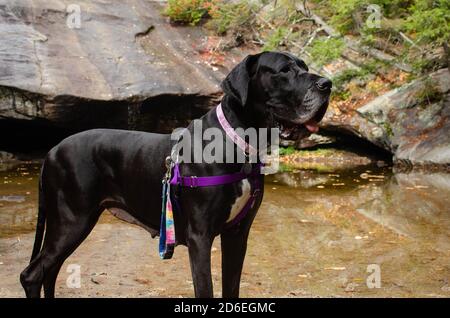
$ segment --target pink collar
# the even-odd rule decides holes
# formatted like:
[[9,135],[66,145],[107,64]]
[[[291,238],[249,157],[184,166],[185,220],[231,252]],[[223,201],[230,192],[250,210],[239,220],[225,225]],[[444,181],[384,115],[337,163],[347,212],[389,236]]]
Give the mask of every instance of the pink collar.
[[223,112],[221,104],[220,104],[216,107],[216,111],[217,117],[221,125],[221,126],[225,131],[228,136],[239,148],[243,150],[246,155],[257,155],[257,150],[240,137],[231,126],[225,117],[224,113]]

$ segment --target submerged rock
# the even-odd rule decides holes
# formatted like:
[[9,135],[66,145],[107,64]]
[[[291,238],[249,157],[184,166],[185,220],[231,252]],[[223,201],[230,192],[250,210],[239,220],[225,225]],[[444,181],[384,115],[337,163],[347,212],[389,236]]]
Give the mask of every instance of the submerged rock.
[[14,160],[15,160],[15,156],[11,153],[2,151],[0,151],[0,164],[2,164],[10,162]]

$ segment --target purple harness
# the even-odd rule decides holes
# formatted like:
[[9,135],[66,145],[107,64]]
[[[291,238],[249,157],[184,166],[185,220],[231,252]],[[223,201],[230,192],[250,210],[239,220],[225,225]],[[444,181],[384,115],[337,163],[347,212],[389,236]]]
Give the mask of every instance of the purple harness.
[[173,176],[169,183],[172,185],[177,185],[191,188],[212,186],[223,185],[238,182],[248,178],[251,186],[251,194],[248,200],[242,209],[235,218],[228,223],[227,226],[232,226],[238,223],[242,220],[253,206],[254,203],[258,194],[261,190],[260,171],[262,164],[257,164],[249,173],[243,172],[243,171],[231,174],[216,176],[206,176],[202,177],[192,176],[181,176],[178,163],[176,163],[173,169]]
[[[179,169],[179,163],[174,163],[172,167],[173,171],[169,184],[192,188],[222,185],[233,183],[248,179],[251,187],[250,192],[250,197],[242,209],[233,220],[227,223],[227,227],[231,227],[237,224],[244,218],[254,205],[257,197],[261,190],[262,186],[260,178],[262,163],[258,163],[249,171],[243,171],[225,175],[213,176],[182,176]],[[163,207],[163,212],[160,233],[160,252],[161,258],[166,259],[171,258],[175,244],[174,224],[171,209],[167,209],[170,213],[166,215],[166,209]],[[256,154],[256,149],[244,141],[234,130],[224,116],[220,103],[216,108],[216,112],[219,122],[229,138],[246,154]],[[170,203],[170,188],[165,195],[163,190],[163,206],[166,199]],[[180,206],[174,197],[175,206],[180,211]],[[165,233],[170,233],[168,240]]]

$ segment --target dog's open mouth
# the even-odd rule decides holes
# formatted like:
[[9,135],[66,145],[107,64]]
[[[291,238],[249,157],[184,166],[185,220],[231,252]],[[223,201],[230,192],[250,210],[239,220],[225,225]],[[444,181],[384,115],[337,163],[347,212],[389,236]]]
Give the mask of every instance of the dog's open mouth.
[[303,122],[299,117],[295,118],[289,118],[282,114],[278,114],[274,112],[272,117],[280,131],[279,132],[281,139],[295,141],[308,137],[310,135],[319,131],[319,127],[318,123],[322,120],[324,116],[328,106],[328,99],[318,107],[313,107],[317,109],[311,116],[307,116],[309,119]]
[[315,119],[312,119],[301,125],[294,124],[284,121],[279,123],[280,134],[281,138],[289,140],[297,140],[303,138],[312,133],[316,133],[319,129],[318,124]]

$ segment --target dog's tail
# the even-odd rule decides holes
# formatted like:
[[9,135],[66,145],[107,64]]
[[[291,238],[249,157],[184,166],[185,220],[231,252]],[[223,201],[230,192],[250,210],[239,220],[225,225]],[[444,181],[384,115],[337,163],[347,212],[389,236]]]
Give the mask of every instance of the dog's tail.
[[39,192],[38,213],[36,231],[34,244],[31,258],[30,262],[34,260],[40,252],[44,235],[46,219],[46,214],[45,212],[43,199],[44,199],[43,193],[42,182],[42,178],[44,167],[44,165],[42,165],[39,181]]

